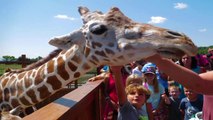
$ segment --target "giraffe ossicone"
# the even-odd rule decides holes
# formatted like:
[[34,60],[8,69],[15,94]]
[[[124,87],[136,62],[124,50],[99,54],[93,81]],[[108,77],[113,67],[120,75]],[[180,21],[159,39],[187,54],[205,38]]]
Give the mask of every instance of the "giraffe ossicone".
[[49,43],[64,50],[60,52],[57,56],[45,63],[32,69],[27,69],[21,72],[8,72],[3,74],[0,78],[0,109],[4,109],[4,106],[9,106],[10,109],[15,109],[18,105],[24,108],[35,105],[56,92],[71,82],[78,79],[81,76],[95,67],[106,64],[111,65],[121,65],[150,56],[157,53],[165,57],[179,57],[184,54],[195,55],[197,51],[197,47],[193,43],[186,35],[162,28],[156,27],[148,24],[138,23],[125,16],[118,8],[114,7],[108,13],[104,14],[98,11],[90,12],[88,8],[84,7],[79,7],[79,12],[83,20],[83,25],[80,29],[73,32],[71,34],[60,37],[53,38]]

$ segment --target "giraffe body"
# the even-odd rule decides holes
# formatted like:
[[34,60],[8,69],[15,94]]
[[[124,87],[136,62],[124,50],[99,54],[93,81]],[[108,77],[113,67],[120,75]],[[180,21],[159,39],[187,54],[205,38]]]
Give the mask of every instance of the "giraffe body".
[[123,15],[118,8],[112,8],[108,13],[104,14],[98,11],[90,12],[86,7],[79,7],[79,11],[82,17],[84,25],[80,29],[73,32],[71,34],[60,37],[53,38],[49,43],[59,48],[64,49],[60,54],[49,61],[35,68],[19,72],[7,72],[0,77],[0,106],[1,110],[5,106],[9,106],[10,110],[19,106],[25,108],[33,105],[43,100],[56,92],[71,82],[77,79],[81,76],[95,67],[106,64],[111,65],[123,65],[133,61],[148,57],[157,53],[165,57],[179,57],[184,54],[195,55],[197,51],[196,47],[190,39],[186,35],[162,28],[157,27],[147,24],[139,23],[135,22]]

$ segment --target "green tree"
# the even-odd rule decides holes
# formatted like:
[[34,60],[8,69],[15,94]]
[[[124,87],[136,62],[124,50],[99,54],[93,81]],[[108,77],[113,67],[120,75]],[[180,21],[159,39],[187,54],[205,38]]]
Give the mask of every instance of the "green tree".
[[13,56],[5,55],[6,56],[2,56],[5,61],[15,61],[17,59]]

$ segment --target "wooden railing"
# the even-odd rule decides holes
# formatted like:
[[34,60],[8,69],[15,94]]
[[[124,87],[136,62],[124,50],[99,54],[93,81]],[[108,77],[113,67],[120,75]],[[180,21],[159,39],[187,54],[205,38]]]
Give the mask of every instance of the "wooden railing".
[[22,119],[26,120],[102,120],[103,118],[103,111],[105,102],[104,91],[104,85],[103,81],[99,80],[101,81],[91,82],[87,83],[72,91],[62,97],[47,105],[27,116]]

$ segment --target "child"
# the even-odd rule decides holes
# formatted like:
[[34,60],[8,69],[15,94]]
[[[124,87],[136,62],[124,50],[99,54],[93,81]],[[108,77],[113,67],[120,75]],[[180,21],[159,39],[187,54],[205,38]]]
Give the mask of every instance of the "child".
[[202,111],[203,101],[204,100],[200,97],[198,96],[200,95],[190,89],[186,88],[184,88],[184,92],[186,96],[186,97],[181,100],[180,106],[181,112],[182,112],[184,116],[184,120],[188,120],[192,118],[195,118],[195,114],[198,112]]
[[125,88],[124,85],[121,80],[122,78],[120,71],[121,67],[117,66],[113,66],[115,67],[111,67],[112,73],[115,73],[115,80],[117,92],[119,100],[119,107],[118,120],[148,120],[148,116],[144,116],[141,111],[142,106],[144,105],[150,94],[150,91],[145,88],[140,84],[134,83],[127,86],[125,90]]
[[166,119],[167,118],[167,114],[165,110],[164,112],[163,106],[164,108],[163,104],[164,105],[162,100],[161,99],[161,95],[165,93],[165,91],[164,87],[160,84],[158,82],[156,74],[156,68],[155,68],[151,66],[144,66],[143,69],[144,71],[143,72],[145,81],[144,82],[144,86],[147,86],[148,88],[151,92],[150,98],[147,101],[147,103],[150,103],[152,108],[151,107],[154,116],[154,120],[162,119]]
[[[136,83],[142,85],[143,83],[143,78],[138,76],[137,74],[131,74],[131,76],[130,74],[126,80],[126,87],[130,85],[131,84],[135,84]],[[142,106],[142,110],[141,110],[144,116],[148,116],[149,120],[153,120],[153,116],[152,111],[151,103],[147,103],[147,102]],[[149,87],[144,86],[147,90],[148,88]]]
[[182,116],[181,118],[181,112],[179,108],[180,103],[181,99],[179,97],[181,92],[179,87],[175,85],[170,85],[168,88],[170,97],[167,97],[167,95],[163,94],[162,97],[163,98],[165,103],[168,107],[168,120],[181,120]]

